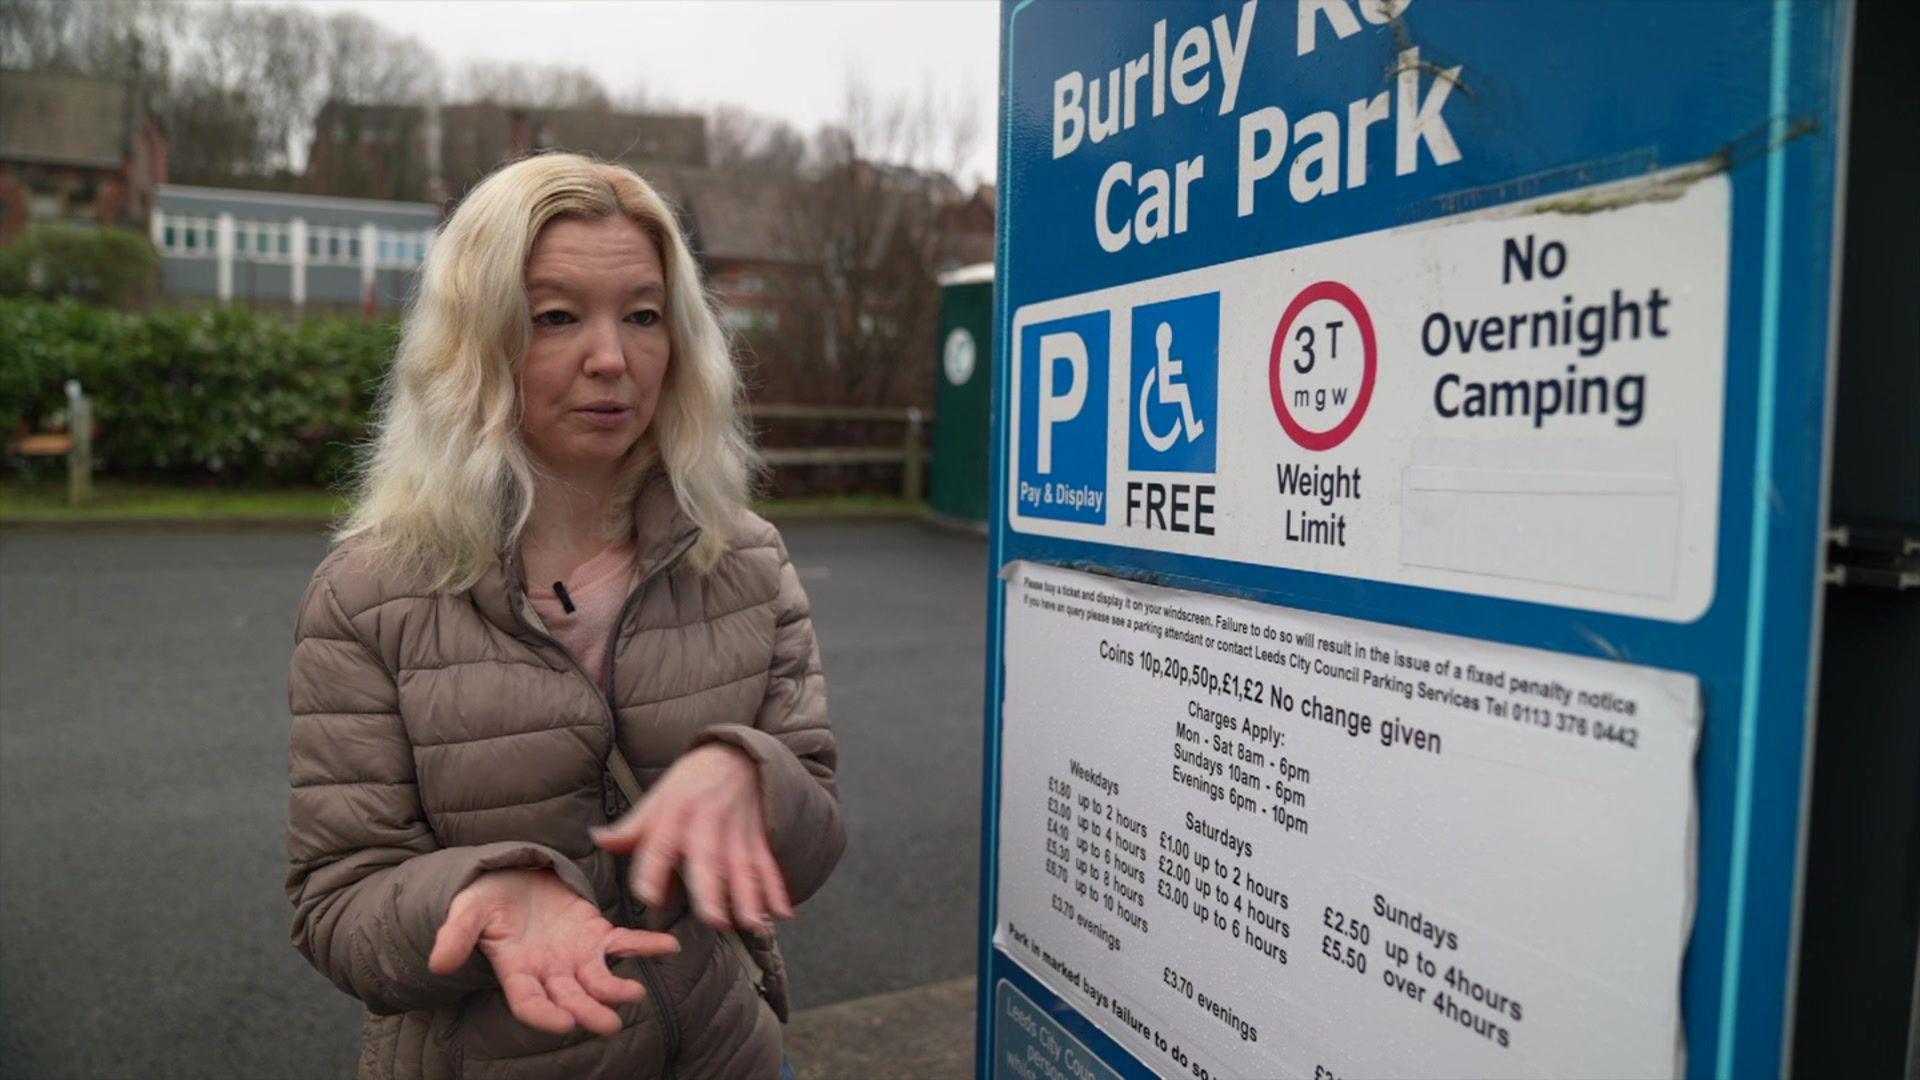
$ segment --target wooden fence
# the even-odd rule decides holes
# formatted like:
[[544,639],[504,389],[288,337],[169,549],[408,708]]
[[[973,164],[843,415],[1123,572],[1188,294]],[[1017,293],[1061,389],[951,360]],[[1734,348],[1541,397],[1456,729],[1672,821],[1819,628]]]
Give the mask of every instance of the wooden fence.
[[892,444],[849,446],[764,447],[760,454],[770,467],[781,468],[832,465],[898,464],[902,467],[901,495],[914,503],[924,498],[926,458],[925,432],[934,417],[917,407],[843,407],[785,404],[756,404],[750,408],[751,421],[796,421],[894,423],[905,425],[901,440]]

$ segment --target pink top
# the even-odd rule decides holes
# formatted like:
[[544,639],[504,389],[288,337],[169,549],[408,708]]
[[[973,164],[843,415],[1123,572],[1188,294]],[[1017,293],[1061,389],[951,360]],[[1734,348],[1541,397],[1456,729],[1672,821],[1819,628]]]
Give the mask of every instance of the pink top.
[[551,583],[528,582],[528,597],[549,634],[566,647],[605,694],[605,657],[619,612],[633,587],[637,556],[636,543],[631,537],[604,550],[577,568],[563,583],[575,610],[568,614]]

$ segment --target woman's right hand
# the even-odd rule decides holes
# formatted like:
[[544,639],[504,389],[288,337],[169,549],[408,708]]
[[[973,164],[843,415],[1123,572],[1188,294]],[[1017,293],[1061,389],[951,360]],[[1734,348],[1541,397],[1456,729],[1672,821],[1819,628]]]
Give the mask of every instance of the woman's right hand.
[[454,896],[429,958],[429,968],[437,974],[451,974],[465,964],[476,945],[491,963],[513,1016],[528,1026],[554,1034],[570,1032],[577,1024],[601,1036],[616,1034],[622,1025],[612,1006],[639,1000],[646,993],[642,984],[612,975],[605,956],[669,956],[680,946],[672,935],[614,927],[593,905],[545,869],[489,870]]

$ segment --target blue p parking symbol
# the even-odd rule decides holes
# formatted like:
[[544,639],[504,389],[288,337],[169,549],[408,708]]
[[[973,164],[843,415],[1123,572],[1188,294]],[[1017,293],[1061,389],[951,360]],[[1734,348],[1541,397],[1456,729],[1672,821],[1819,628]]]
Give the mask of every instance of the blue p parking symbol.
[[1216,467],[1220,309],[1220,294],[1212,292],[1137,307],[1132,311],[1130,387],[1132,394],[1128,464],[1133,471],[1214,472]]
[[1029,325],[1021,330],[1020,349],[1018,507],[1021,515],[1096,524],[1105,523],[1109,346],[1109,316],[1105,311]]

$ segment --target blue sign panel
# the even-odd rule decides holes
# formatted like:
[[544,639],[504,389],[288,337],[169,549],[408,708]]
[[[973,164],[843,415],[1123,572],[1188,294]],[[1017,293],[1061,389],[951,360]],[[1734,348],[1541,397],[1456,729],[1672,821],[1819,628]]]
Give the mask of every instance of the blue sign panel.
[[1219,293],[1209,293],[1139,306],[1132,311],[1133,369],[1146,373],[1135,388],[1136,401],[1129,443],[1129,466],[1138,471],[1214,472],[1217,424],[1219,329]]
[[1103,314],[1062,319],[1030,326],[1023,333],[1024,354],[1035,359],[1024,371],[1019,393],[1033,406],[1025,413],[1019,474],[1019,497],[1033,516],[1096,523],[1105,521],[1108,340],[1107,317]]
[[1791,1021],[1833,335],[1837,185],[1851,10],[1845,3],[1369,0],[1237,0],[1149,5],[1003,0],[999,235],[994,453],[978,1059],[981,1075],[1663,1074],[1724,1077],[1779,1074]]

